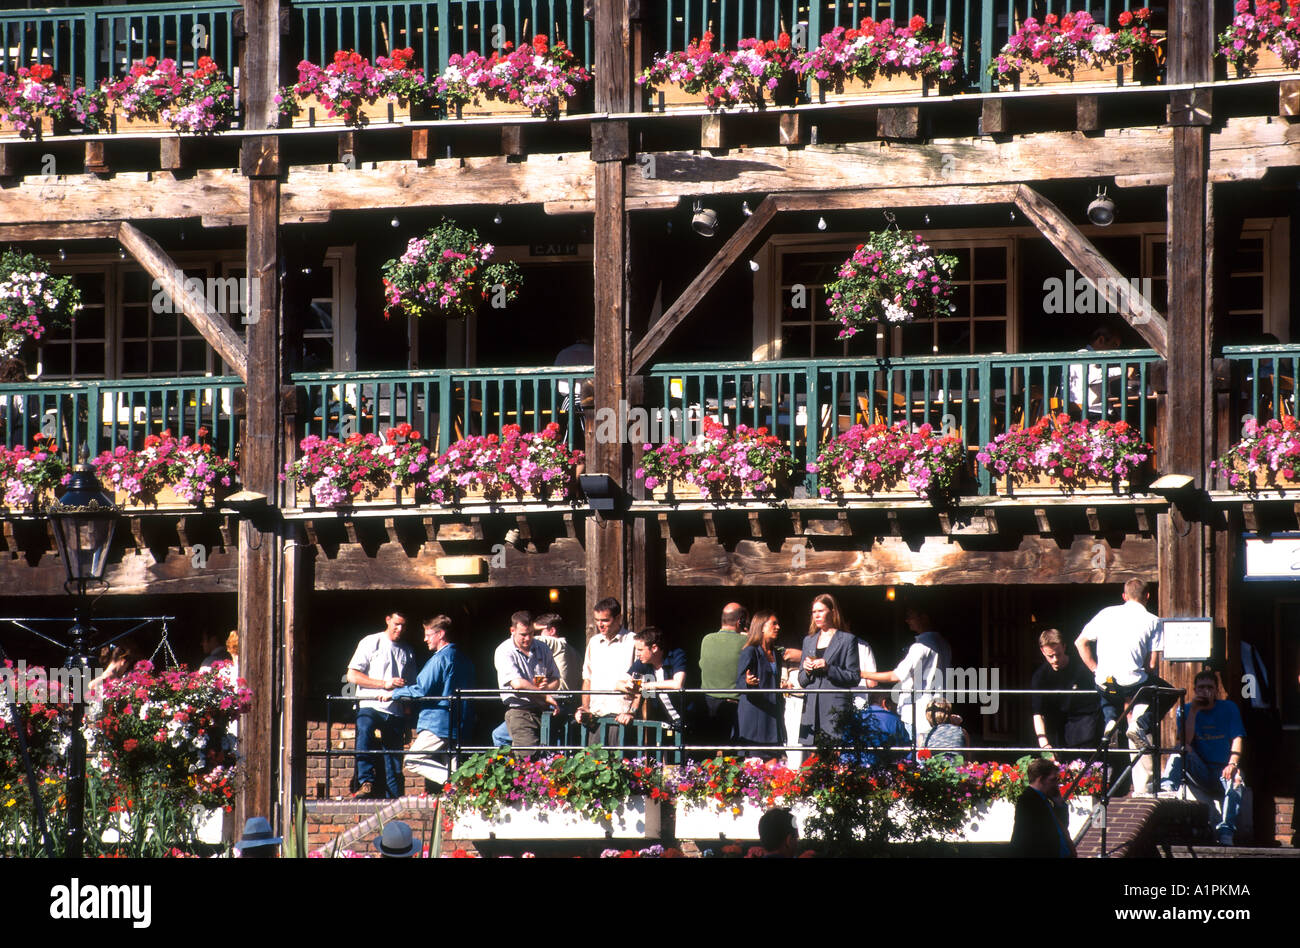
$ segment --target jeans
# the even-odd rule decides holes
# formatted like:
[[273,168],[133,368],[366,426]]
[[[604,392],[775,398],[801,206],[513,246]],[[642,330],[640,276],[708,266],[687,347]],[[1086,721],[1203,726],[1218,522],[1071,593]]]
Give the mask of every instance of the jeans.
[[494,746],[499,747],[510,746],[511,742],[509,728],[506,722],[504,721],[493,730],[491,737]]
[[[1151,692],[1146,692],[1135,702],[1133,710],[1138,713],[1134,720],[1134,726],[1141,731],[1148,734],[1154,733],[1159,722],[1178,699],[1177,694],[1161,694],[1157,696]],[[1115,696],[1110,696],[1102,687],[1098,686],[1102,713],[1106,726],[1117,719],[1125,704],[1144,686],[1172,687],[1166,682],[1154,674],[1148,674],[1145,681],[1126,686],[1119,686]]]
[[[407,730],[405,716],[400,714],[388,714],[372,708],[360,708],[356,720],[357,779],[360,784],[372,783],[377,791],[384,790],[387,798],[401,797],[403,788],[402,759],[398,754],[382,755],[382,767],[385,778],[382,784],[376,779],[379,755],[366,754],[370,751],[379,750],[403,751]],[[377,730],[381,736],[377,743],[374,735]]]
[[1241,806],[1243,782],[1239,772],[1230,779],[1222,778],[1222,766],[1207,762],[1194,748],[1188,748],[1186,765],[1180,755],[1176,754],[1171,756],[1162,781],[1162,787],[1167,790],[1176,790],[1182,785],[1184,773],[1190,786],[1214,802],[1222,801],[1221,818],[1215,829],[1220,834],[1235,834],[1238,814]]

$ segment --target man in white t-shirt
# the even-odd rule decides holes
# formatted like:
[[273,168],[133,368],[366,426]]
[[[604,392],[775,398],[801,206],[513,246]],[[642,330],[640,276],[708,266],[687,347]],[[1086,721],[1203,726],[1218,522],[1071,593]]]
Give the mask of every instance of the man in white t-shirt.
[[391,696],[391,690],[404,686],[414,667],[413,650],[400,641],[407,619],[402,613],[395,612],[386,616],[386,630],[363,637],[348,665],[347,681],[357,688],[356,695],[361,699],[356,718],[356,776],[359,787],[353,797],[399,797],[403,790],[402,761],[400,754],[385,754],[382,758],[385,778],[381,786],[376,776],[377,756],[367,753],[374,750],[403,751],[407,734],[406,717]]
[[[579,722],[590,726],[594,718],[619,715],[624,709],[625,701],[621,694],[590,694],[591,690],[613,692],[617,690],[620,680],[626,676],[633,661],[635,644],[631,632],[622,626],[620,605],[616,599],[606,598],[597,602],[593,608],[593,616],[596,632],[587,642],[582,673],[582,686],[584,693],[575,717]],[[611,726],[604,742],[615,738],[616,729]]]
[[[1123,707],[1145,684],[1167,688],[1172,687],[1155,674],[1163,644],[1160,620],[1145,608],[1149,592],[1145,582],[1133,578],[1124,585],[1123,604],[1104,608],[1085,626],[1075,643],[1082,661],[1093,671],[1102,706],[1106,735],[1110,734]],[[1143,751],[1151,746],[1151,735],[1159,721],[1176,700],[1176,696],[1147,693],[1139,696],[1132,709],[1128,736],[1131,743]]]
[[892,671],[861,672],[869,687],[876,687],[883,682],[897,683],[897,711],[910,737],[920,741],[931,727],[922,711],[927,707],[931,698],[939,696],[943,692],[946,673],[951,664],[951,646],[939,633],[933,630],[930,617],[923,609],[913,606],[906,609],[905,620],[915,639],[901,663]]

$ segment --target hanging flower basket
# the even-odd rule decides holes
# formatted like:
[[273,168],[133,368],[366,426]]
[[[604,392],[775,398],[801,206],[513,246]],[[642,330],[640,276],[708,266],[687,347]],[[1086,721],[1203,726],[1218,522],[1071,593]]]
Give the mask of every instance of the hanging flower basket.
[[944,39],[938,28],[928,25],[922,16],[910,17],[906,26],[898,26],[891,18],[878,21],[865,17],[855,30],[839,26],[823,36],[818,47],[801,55],[794,68],[798,75],[816,81],[820,102],[849,101],[876,96],[951,92],[961,74],[960,48]]
[[837,338],[849,338],[874,323],[909,322],[917,318],[932,318],[955,311],[950,280],[958,259],[954,256],[936,253],[919,235],[899,230],[889,214],[890,228],[873,234],[837,269],[838,280],[825,286],[827,307],[843,327]]
[[827,443],[818,457],[816,464],[808,465],[808,472],[819,475],[819,494],[824,498],[848,499],[883,494],[937,499],[954,494],[965,453],[961,438],[954,434],[936,434],[928,423],[913,431],[905,421],[889,426],[882,424],[856,425]]
[[66,326],[81,308],[80,293],[71,276],[52,276],[49,263],[32,255],[6,250],[0,256],[0,359],[12,358],[17,355],[29,341],[39,340],[49,328]]
[[451,318],[465,317],[477,311],[484,299],[494,308],[500,308],[517,298],[523,280],[515,262],[487,263],[496,251],[492,244],[482,241],[475,230],[462,227],[445,218],[439,225],[421,237],[411,238],[402,257],[385,261],[382,269],[386,317],[396,313],[417,317],[432,313]]
[[1042,419],[1030,427],[1013,428],[983,447],[976,458],[998,478],[1006,478],[1007,494],[1047,493],[1054,494],[1095,493],[1115,494],[1128,491],[1153,456],[1154,448],[1142,440],[1136,429],[1122,421],[1072,421],[1064,414]]

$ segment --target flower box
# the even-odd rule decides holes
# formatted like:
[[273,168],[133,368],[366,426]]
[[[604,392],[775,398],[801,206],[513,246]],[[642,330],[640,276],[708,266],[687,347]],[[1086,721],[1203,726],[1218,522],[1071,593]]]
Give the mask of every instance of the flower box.
[[109,127],[112,133],[174,133],[174,129],[170,122],[160,117],[156,119],[150,119],[139,116],[132,117],[115,108],[109,115]]
[[1036,473],[1025,475],[1007,475],[1004,479],[1006,496],[1057,496],[1069,494],[1080,495],[1115,495],[1132,493],[1130,481],[1120,479],[1106,480],[1098,478],[1088,478],[1075,482],[1072,488],[1064,487],[1059,479],[1054,479],[1046,474]]
[[[675,806],[675,827],[674,834],[677,839],[706,840],[755,840],[759,838],[758,823],[766,809],[764,806],[747,802],[735,808],[718,804],[703,804],[679,800]],[[815,812],[811,803],[801,802],[789,806],[798,826],[804,827],[808,818]]]
[[642,797],[632,797],[611,813],[611,819],[596,820],[565,810],[542,810],[525,807],[518,803],[503,807],[495,817],[487,819],[473,811],[455,815],[450,836],[455,839],[504,839],[527,840],[562,839],[659,839],[661,834],[661,803]]
[[[41,140],[54,133],[55,125],[50,116],[46,115],[34,116],[28,135],[25,140]],[[0,120],[0,140],[24,140],[24,137],[15,124],[7,120]]]
[[1299,74],[1300,70],[1286,66],[1276,52],[1268,46],[1263,46],[1258,50],[1256,63],[1254,67],[1235,66],[1237,78],[1286,74]]
[[853,500],[894,499],[925,499],[908,486],[905,477],[890,488],[873,491],[858,490],[856,478],[842,477],[838,481],[838,488],[832,496],[837,499]]
[[828,104],[860,101],[882,96],[927,95],[945,95],[954,92],[954,84],[948,80],[936,81],[919,73],[900,73],[888,76],[878,75],[869,81],[853,77],[846,78],[840,91],[830,84],[820,85],[818,95],[819,104]]
[[151,509],[194,509],[215,504],[231,492],[231,488],[219,485],[219,489],[214,493],[208,492],[199,503],[186,502],[180,499],[169,484],[160,488],[151,503],[142,503],[138,500],[132,500],[129,493],[120,489],[114,491],[114,501],[119,508],[126,510],[141,507]]
[[[394,123],[408,121],[412,116],[412,110],[408,99],[383,98],[362,102],[358,111],[360,125],[380,123]],[[329,115],[323,103],[314,95],[304,95],[298,101],[299,112],[293,117],[292,127],[348,127],[349,123],[345,115]]]
[[[530,117],[534,115],[533,109],[520,101],[512,102],[484,97],[478,100],[456,106],[456,119],[480,117],[515,116]],[[578,102],[576,98],[553,97],[551,111],[555,114],[571,114],[578,111]]]
[[694,502],[707,501],[717,503],[754,501],[769,502],[787,485],[784,478],[778,485],[778,491],[768,493],[762,497],[752,494],[735,495],[725,492],[717,496],[703,492],[698,486],[688,481],[674,479],[664,484],[660,484],[652,489],[652,499],[671,503],[674,502],[689,501]]
[[[410,506],[414,504],[414,492],[395,485],[391,485],[380,490],[368,499],[363,495],[351,498],[347,502],[328,508],[333,509],[356,507],[385,507]],[[309,486],[299,486],[295,493],[295,502],[300,509],[325,509],[323,505],[318,504]]]

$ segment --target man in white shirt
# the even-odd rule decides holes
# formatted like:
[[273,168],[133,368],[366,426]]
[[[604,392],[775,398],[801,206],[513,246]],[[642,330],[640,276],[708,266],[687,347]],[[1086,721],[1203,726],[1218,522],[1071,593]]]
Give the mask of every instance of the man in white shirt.
[[[1133,578],[1124,585],[1123,604],[1104,608],[1085,626],[1075,643],[1082,661],[1093,671],[1102,706],[1106,735],[1110,734],[1123,707],[1145,684],[1167,688],[1172,687],[1155,674],[1163,644],[1160,620],[1146,609],[1148,594],[1147,583]],[[1128,736],[1131,743],[1143,751],[1151,746],[1151,735],[1161,718],[1177,699],[1175,695],[1156,695],[1146,692],[1141,695],[1132,709]]]
[[512,614],[510,636],[495,649],[494,662],[502,699],[506,706],[505,720],[514,752],[527,757],[541,742],[541,712],[555,707],[555,700],[549,693],[560,688],[559,671],[547,646],[534,638],[533,617],[528,611],[522,611]]
[[404,686],[410,671],[414,670],[413,650],[400,641],[406,622],[405,614],[395,612],[386,616],[386,630],[363,637],[347,667],[347,682],[355,687],[360,703],[356,718],[356,778],[359,785],[354,798],[402,796],[402,761],[399,754],[383,754],[384,784],[380,787],[376,778],[377,755],[367,753],[375,750],[400,751],[404,749],[407,731],[405,714],[391,697],[391,690]]
[[[634,641],[631,633],[621,625],[621,606],[616,599],[608,597],[597,602],[593,609],[593,619],[596,631],[587,643],[583,665],[582,703],[575,716],[576,720],[590,726],[595,718],[619,715],[624,709],[625,703],[622,694],[590,694],[591,690],[611,692],[617,691],[620,680],[626,676],[634,658]],[[610,727],[610,733],[616,733],[616,728]]]
[[919,741],[932,728],[920,710],[927,707],[931,698],[941,695],[944,689],[946,673],[951,664],[951,646],[939,633],[933,630],[930,617],[924,610],[914,606],[906,608],[905,621],[916,638],[901,663],[892,671],[861,672],[869,687],[877,687],[879,683],[897,683],[897,712],[910,736]]

